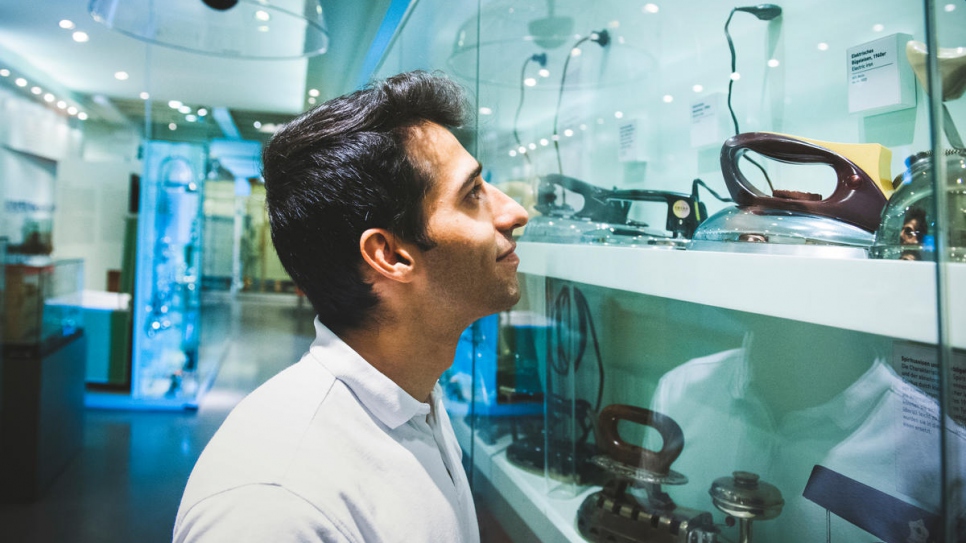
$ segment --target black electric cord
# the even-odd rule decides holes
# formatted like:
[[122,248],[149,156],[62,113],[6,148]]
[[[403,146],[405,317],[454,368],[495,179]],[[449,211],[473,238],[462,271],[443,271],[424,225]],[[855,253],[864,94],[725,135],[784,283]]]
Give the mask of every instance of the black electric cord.
[[[573,373],[578,373],[586,351],[588,334],[591,339],[597,364],[598,374],[598,386],[597,395],[594,405],[595,412],[600,410],[603,395],[604,381],[604,370],[596,327],[592,318],[590,308],[586,298],[578,288],[564,286],[558,294],[553,305],[553,317],[554,324],[557,329],[556,334],[555,356],[550,362],[554,372],[560,375],[567,375],[573,369]],[[562,339],[563,330],[569,323],[572,310],[576,312],[578,340],[576,351],[572,356],[568,354],[569,350]],[[573,295],[573,302],[576,307],[571,307],[571,291]]]
[[[518,147],[524,147],[519,137],[518,130],[518,125],[519,117],[523,107],[525,94],[525,77],[527,67],[531,61],[538,62],[541,67],[546,67],[547,61],[547,54],[545,53],[530,55],[524,62],[521,69],[520,82],[520,97],[513,121],[513,135]],[[533,164],[527,151],[522,154],[529,164]]]
[[558,174],[563,175],[561,156],[560,157],[558,126],[559,116],[568,68],[570,60],[573,56],[572,51],[587,41],[593,41],[597,43],[602,47],[606,47],[610,41],[609,33],[605,28],[604,30],[592,32],[587,36],[578,40],[570,49],[571,53],[568,53],[562,69],[561,80],[558,95],[558,100],[555,111],[553,126],[553,139],[558,167]]
[[696,219],[699,223],[707,217],[700,216],[703,207],[700,202],[699,187],[703,187],[717,199],[722,202],[730,203],[734,201],[730,198],[726,198],[721,196],[714,190],[709,187],[704,181],[699,178],[693,179],[692,186],[691,197],[695,204]]
[[[724,30],[727,40],[731,56],[731,70],[729,78],[727,101],[728,108],[733,122],[735,135],[739,134],[740,130],[738,121],[732,105],[733,88],[735,81],[734,73],[737,74],[736,63],[736,50],[731,36],[729,30],[729,26],[733,16],[738,11],[746,11],[751,12],[761,19],[762,15],[753,11],[756,8],[736,8],[732,9],[728,17],[724,26]],[[750,157],[746,153],[743,157],[757,167],[762,173],[771,191],[774,192],[774,188],[771,180],[767,172],[764,167]],[[782,11],[774,5],[772,9],[777,9],[778,15]],[[769,14],[771,19],[777,16]],[[764,6],[772,6],[770,5],[761,5]]]

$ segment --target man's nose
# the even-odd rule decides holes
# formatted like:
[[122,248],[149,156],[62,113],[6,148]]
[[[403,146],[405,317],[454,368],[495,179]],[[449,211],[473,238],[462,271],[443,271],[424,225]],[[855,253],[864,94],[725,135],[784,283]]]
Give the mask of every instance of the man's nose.
[[528,221],[528,214],[524,207],[497,188],[491,185],[490,187],[494,192],[492,200],[496,203],[494,211],[494,222],[498,229],[502,231],[512,231],[525,225]]

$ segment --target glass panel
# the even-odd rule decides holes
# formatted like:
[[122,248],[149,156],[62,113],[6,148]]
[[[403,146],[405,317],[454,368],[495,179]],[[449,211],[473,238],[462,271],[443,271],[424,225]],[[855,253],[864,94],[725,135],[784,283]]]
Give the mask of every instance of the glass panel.
[[[424,0],[415,4],[380,67],[381,77],[412,68],[442,68],[466,86],[477,100],[477,132],[463,143],[484,163],[486,179],[525,205],[532,214],[518,247],[524,296],[516,309],[473,325],[447,381],[478,414],[470,443],[480,475],[474,481],[481,506],[509,512],[497,521],[517,539],[617,541],[959,541],[966,498],[966,450],[960,378],[966,369],[964,238],[966,210],[960,208],[961,156],[944,150],[962,146],[954,128],[964,118],[961,51],[966,44],[966,8],[960,3],[787,1],[741,7],[705,0],[668,3],[560,0],[488,0],[471,9]],[[539,399],[543,420],[496,416],[506,398]],[[929,66],[942,83],[928,93]]]

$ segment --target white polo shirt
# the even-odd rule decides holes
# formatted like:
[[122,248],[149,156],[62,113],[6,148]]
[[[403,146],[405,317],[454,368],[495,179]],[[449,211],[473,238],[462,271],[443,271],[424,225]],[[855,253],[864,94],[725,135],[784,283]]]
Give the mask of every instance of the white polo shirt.
[[255,390],[234,409],[202,453],[190,477],[176,518],[174,542],[315,542],[322,541],[479,543],[479,531],[471,492],[461,462],[461,452],[443,406],[440,386],[435,387],[429,405],[414,399],[316,320],[317,338],[303,358]]

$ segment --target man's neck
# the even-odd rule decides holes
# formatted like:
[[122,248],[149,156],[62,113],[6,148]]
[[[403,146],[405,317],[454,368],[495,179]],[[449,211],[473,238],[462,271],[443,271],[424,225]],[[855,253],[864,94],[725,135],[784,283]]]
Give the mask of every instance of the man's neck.
[[339,333],[340,338],[374,367],[393,381],[418,401],[428,401],[433,388],[443,372],[452,365],[462,327],[429,322],[415,316],[374,323],[370,326]]

